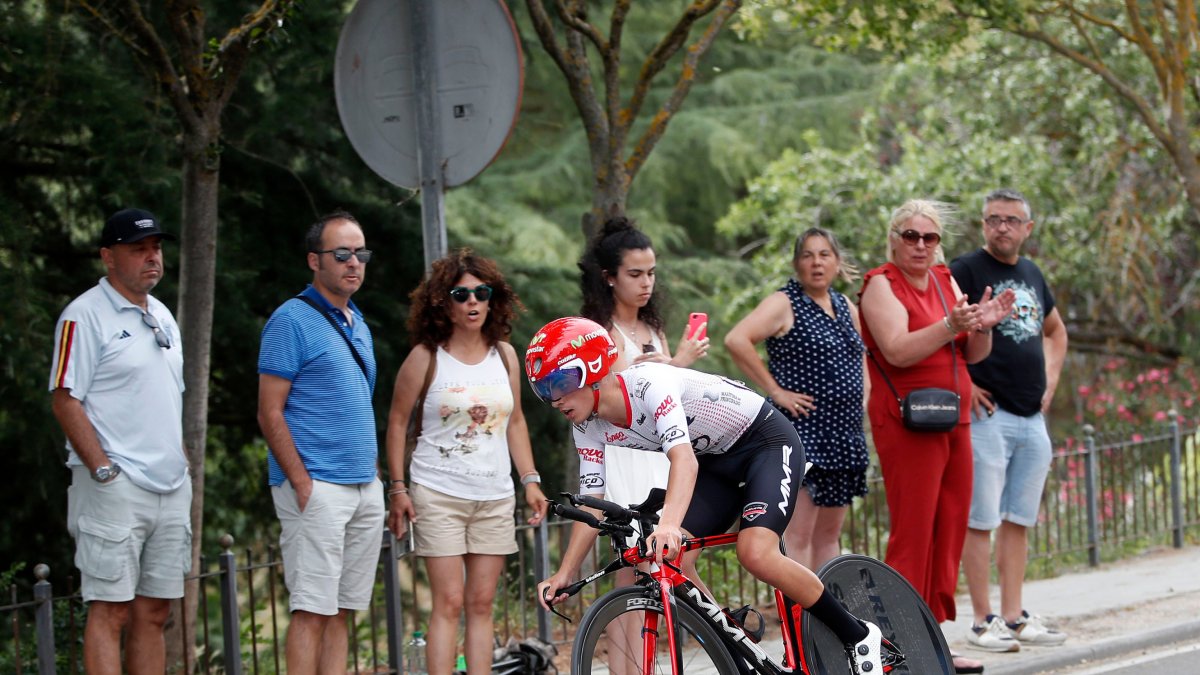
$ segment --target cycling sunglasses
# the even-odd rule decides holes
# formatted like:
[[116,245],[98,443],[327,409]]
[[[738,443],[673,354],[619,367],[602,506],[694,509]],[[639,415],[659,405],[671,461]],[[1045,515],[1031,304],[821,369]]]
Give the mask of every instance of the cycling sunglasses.
[[466,303],[469,297],[472,293],[479,302],[486,302],[492,297],[493,290],[490,286],[482,284],[472,289],[467,287],[457,286],[448,291],[450,296],[457,303]]
[[570,393],[583,387],[585,369],[582,360],[575,358],[563,367],[558,368],[539,380],[530,380],[531,387],[538,398],[545,402],[550,403]]

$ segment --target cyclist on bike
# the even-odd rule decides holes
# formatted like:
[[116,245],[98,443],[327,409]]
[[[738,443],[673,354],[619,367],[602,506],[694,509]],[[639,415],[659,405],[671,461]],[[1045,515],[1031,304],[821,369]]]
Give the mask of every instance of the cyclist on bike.
[[[725,532],[737,517],[741,526],[736,547],[739,562],[757,578],[783,592],[825,624],[845,643],[856,673],[882,673],[880,629],[853,616],[827,592],[817,575],[780,552],[780,538],[791,516],[805,464],[803,448],[793,426],[759,395],[740,383],[722,377],[658,363],[638,363],[618,373],[609,373],[618,351],[602,326],[584,318],[568,317],[552,321],[536,333],[526,353],[525,370],[535,394],[572,421],[579,460],[580,493],[603,493],[605,481],[604,450],[605,443],[665,454],[670,462],[666,498],[656,530],[646,540],[660,561],[678,556],[684,536],[704,536]],[[576,523],[558,572],[538,585],[538,599],[545,608],[569,597],[556,592],[571,583],[598,533],[583,523]],[[686,562],[687,576],[694,578],[695,551]]]

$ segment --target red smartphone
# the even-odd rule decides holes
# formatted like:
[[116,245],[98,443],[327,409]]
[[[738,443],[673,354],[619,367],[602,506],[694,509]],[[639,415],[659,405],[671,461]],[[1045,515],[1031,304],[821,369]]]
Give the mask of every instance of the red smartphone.
[[[702,312],[694,312],[689,315],[689,320],[687,328],[687,335],[689,339],[703,339],[706,335],[707,329],[706,324],[708,320],[707,314]],[[703,324],[704,328],[700,328]]]

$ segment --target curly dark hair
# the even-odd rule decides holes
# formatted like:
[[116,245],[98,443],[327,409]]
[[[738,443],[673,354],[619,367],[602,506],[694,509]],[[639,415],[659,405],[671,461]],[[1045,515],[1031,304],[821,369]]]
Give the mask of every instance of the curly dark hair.
[[[615,305],[613,290],[606,280],[605,274],[615,277],[623,261],[625,252],[629,250],[653,249],[653,245],[649,237],[636,227],[635,223],[624,216],[616,216],[608,219],[590,243],[578,263],[581,272],[580,285],[583,301],[580,311],[581,316],[596,322],[608,329],[613,328],[611,319]],[[655,290],[647,304],[639,309],[638,318],[656,332],[661,332],[665,326],[660,311],[661,290],[656,286]]]
[[482,330],[483,335],[489,346],[508,339],[512,331],[512,325],[517,313],[524,310],[524,306],[503,276],[495,262],[490,259],[476,254],[468,247],[450,253],[432,264],[432,271],[409,296],[412,303],[408,321],[408,328],[413,346],[422,345],[434,350],[449,339],[454,329],[446,305],[452,301],[448,294],[462,276],[469,273],[492,288],[488,314]]

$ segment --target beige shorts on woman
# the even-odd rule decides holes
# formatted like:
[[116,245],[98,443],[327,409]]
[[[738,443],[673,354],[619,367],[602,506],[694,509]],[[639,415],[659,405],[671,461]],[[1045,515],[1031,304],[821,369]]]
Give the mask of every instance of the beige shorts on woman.
[[418,519],[413,528],[416,555],[426,557],[442,557],[469,554],[508,555],[516,552],[514,509],[515,497],[481,501],[454,497],[413,482],[410,488],[410,496]]

